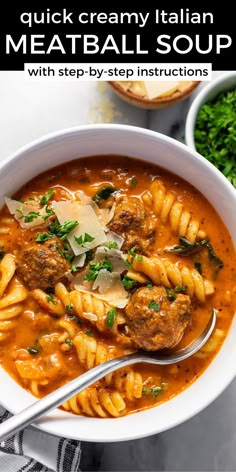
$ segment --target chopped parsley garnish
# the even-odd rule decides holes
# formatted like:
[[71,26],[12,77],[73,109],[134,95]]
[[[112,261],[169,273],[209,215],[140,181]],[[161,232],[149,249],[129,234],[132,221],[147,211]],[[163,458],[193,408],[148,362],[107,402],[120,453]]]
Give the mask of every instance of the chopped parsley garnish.
[[149,303],[148,307],[149,309],[153,309],[155,312],[159,312],[160,310],[160,304],[156,302],[153,300]]
[[166,389],[167,385],[167,384],[163,382],[162,381],[161,386],[157,386],[149,388],[143,387],[142,391],[142,395],[150,395],[154,398],[158,397],[159,395],[160,394]]
[[137,183],[137,179],[134,175],[133,177],[129,179],[129,182],[131,186],[136,187],[138,182]]
[[167,296],[167,298],[171,301],[175,301],[176,299],[176,295],[174,291],[174,290],[167,288],[165,288]]
[[187,285],[183,286],[181,286],[177,285],[176,287],[175,285],[174,292],[176,293],[180,293],[185,292],[188,288],[188,286]]
[[199,112],[196,120],[194,136],[197,151],[218,168],[236,188],[236,129],[235,125],[236,119],[236,89],[234,88],[233,90],[219,93],[213,100],[202,105]]
[[38,233],[36,237],[36,242],[44,242],[52,238],[58,237],[59,238],[63,241],[67,236],[70,232],[78,226],[78,221],[67,221],[63,224],[61,225],[58,220],[57,217],[51,224],[48,228],[48,232],[42,233]]
[[89,269],[87,273],[84,278],[84,280],[88,280],[88,281],[96,279],[100,271],[100,270],[105,269],[110,272],[112,272],[113,268],[113,266],[110,260],[106,257],[105,257],[103,261],[97,262],[91,262],[89,265]]
[[66,305],[65,307],[68,312],[69,312],[73,311],[73,306],[71,305]]
[[130,260],[126,259],[125,262],[128,268],[128,269],[132,269],[132,263],[128,261]]
[[131,257],[130,261],[128,260],[126,260],[126,263],[129,269],[132,269],[134,259],[136,255],[136,248],[135,246],[133,247],[129,250],[128,249],[128,253]]
[[109,186],[105,186],[97,192],[92,198],[97,204],[100,200],[108,200],[108,198],[117,190],[113,187]]
[[132,289],[136,284],[137,286],[137,281],[127,276],[124,276],[122,280],[122,283],[125,289],[128,290]]
[[109,241],[108,244],[108,248],[110,249],[114,249],[112,248],[117,249],[118,248],[118,244],[114,241]]
[[35,242],[40,242],[38,243],[44,242],[50,239],[55,237],[55,235],[54,234],[46,233],[38,233],[35,240],[37,241]]
[[39,350],[36,349],[32,347],[27,347],[27,351],[32,355],[35,355],[39,353]]
[[53,295],[48,295],[46,298],[47,301],[53,303],[53,305],[55,305],[59,303],[54,299]]
[[80,235],[79,237],[74,236],[75,242],[76,240],[77,244],[83,246],[85,243],[94,241],[95,238],[90,235],[91,234],[85,233],[84,235]]
[[52,208],[48,205],[47,204],[45,208],[46,214],[47,215],[42,216],[43,220],[46,220],[50,218],[50,217],[55,215],[55,213]]
[[111,329],[113,327],[117,313],[116,311],[116,307],[114,307],[108,311],[107,315],[107,319],[106,323],[107,327]]
[[136,248],[134,245],[129,251],[128,249],[128,254],[132,256],[134,258],[136,255]]
[[59,252],[63,258],[69,262],[69,263],[73,263],[72,262],[74,258],[74,255],[69,252],[68,252],[67,248],[66,250],[61,249],[60,251],[59,249]]
[[150,289],[154,286],[153,285],[151,282],[147,282],[146,287]]
[[138,254],[137,256],[136,251],[137,249],[135,245],[134,247],[132,247],[129,251],[128,249],[128,253],[131,257],[129,262],[129,260],[126,260],[126,263],[129,269],[132,269],[133,265],[134,258],[137,257],[137,261],[140,262],[143,260],[143,256]]
[[174,289],[165,288],[167,295],[167,296],[170,301],[174,301],[176,298],[176,294],[179,293],[185,292],[188,288],[188,286],[181,286],[177,285]]
[[[92,260],[93,256],[93,250],[91,249],[89,250],[87,250],[85,254],[85,260],[83,266],[84,267],[88,262]],[[75,273],[81,270],[81,267],[77,266],[74,264],[72,264],[71,269],[70,269],[72,273]]]
[[84,334],[90,337],[93,337],[93,334],[91,330],[87,330],[89,331],[85,331]]
[[50,188],[48,192],[42,197],[40,201],[40,205],[42,205],[42,206],[46,204],[47,204],[50,199],[54,194],[55,193],[54,189]]
[[58,220],[59,219],[55,219],[49,227],[49,233],[60,238],[62,240],[64,240],[70,232],[76,228],[79,224],[78,221],[65,221],[65,223],[61,225]]
[[35,212],[31,211],[26,215],[24,215],[23,211],[23,207],[18,209],[17,208],[17,212],[21,215],[19,218],[19,220],[24,218],[24,222],[26,223],[30,223],[31,222],[35,219],[41,216],[40,212]]
[[70,338],[66,338],[65,341],[66,344],[72,347],[73,345],[73,343],[71,339]]

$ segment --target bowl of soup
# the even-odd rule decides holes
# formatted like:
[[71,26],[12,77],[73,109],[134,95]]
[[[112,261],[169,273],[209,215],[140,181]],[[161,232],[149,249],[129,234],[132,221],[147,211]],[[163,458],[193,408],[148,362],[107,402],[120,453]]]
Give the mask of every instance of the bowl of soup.
[[187,420],[211,403],[235,377],[236,327],[234,320],[235,303],[236,258],[234,246],[236,238],[235,191],[219,171],[194,151],[166,136],[144,129],[122,125],[91,125],[57,132],[31,143],[1,163],[0,262],[0,377],[1,383],[0,402],[11,412],[16,413],[82,373],[107,360],[140,350],[153,352],[168,349],[177,350],[191,343],[204,330],[213,309],[217,312],[217,326],[207,344],[191,358],[172,366],[135,365],[110,374],[72,398],[37,422],[37,427],[52,434],[88,441],[122,441],[143,437],[163,431]]

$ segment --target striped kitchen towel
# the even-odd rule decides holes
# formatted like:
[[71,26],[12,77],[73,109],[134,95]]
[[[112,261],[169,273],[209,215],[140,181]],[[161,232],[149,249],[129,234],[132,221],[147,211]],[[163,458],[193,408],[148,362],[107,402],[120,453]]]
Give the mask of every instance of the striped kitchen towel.
[[[0,472],[79,472],[79,467],[81,452],[81,447],[80,442],[74,440],[62,438],[50,435],[35,428],[29,427],[13,436],[0,444]],[[0,423],[8,419],[12,415],[0,406]]]

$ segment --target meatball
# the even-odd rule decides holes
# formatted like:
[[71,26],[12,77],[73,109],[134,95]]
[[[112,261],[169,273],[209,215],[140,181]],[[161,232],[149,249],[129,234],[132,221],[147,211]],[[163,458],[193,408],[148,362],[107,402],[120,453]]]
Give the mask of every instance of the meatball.
[[182,294],[177,294],[174,302],[168,299],[166,291],[164,287],[156,287],[148,288],[144,287],[137,290],[131,297],[126,307],[127,323],[130,337],[138,348],[149,351],[153,351],[173,347],[179,343],[190,321],[191,313],[191,302],[189,296]]
[[70,266],[69,262],[61,255],[60,250],[63,250],[63,245],[60,239],[56,238],[52,238],[42,244],[34,242],[26,242],[21,248],[16,259],[17,269],[17,273],[27,287],[32,290],[38,288],[45,290],[54,288],[55,284],[64,278],[66,272],[69,270]]
[[142,202],[137,198],[133,197],[131,198],[124,198],[119,201],[116,207],[114,216],[110,226],[113,231],[119,233],[125,232],[129,230],[139,230],[140,226],[145,218],[145,213],[144,208]]
[[135,246],[137,251],[148,255],[150,246],[154,243],[155,239],[156,227],[157,222],[155,217],[151,213],[147,213],[142,202],[137,197],[132,197],[128,198],[122,198],[118,203],[115,210],[114,216],[109,226],[111,230],[125,237],[124,245],[122,249],[127,251]]

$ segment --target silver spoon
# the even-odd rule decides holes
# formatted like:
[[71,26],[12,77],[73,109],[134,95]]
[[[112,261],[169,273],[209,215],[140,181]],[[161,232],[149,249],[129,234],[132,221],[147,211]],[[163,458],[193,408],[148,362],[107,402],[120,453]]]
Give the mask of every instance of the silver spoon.
[[216,321],[216,310],[212,309],[212,314],[209,321],[201,335],[193,342],[188,346],[178,351],[166,354],[158,352],[153,354],[144,351],[116,358],[99,365],[88,371],[34,403],[19,413],[4,422],[0,427],[0,442],[6,439],[17,432],[21,430],[42,416],[63,403],[95,382],[108,374],[116,370],[129,365],[141,362],[162,365],[168,365],[179,362],[189,357],[194,354],[206,343],[213,331]]

